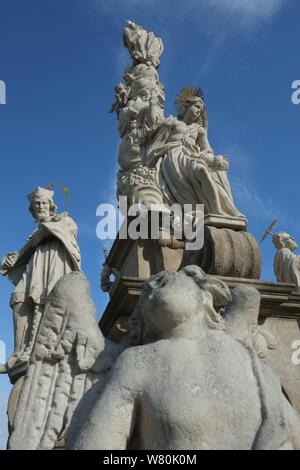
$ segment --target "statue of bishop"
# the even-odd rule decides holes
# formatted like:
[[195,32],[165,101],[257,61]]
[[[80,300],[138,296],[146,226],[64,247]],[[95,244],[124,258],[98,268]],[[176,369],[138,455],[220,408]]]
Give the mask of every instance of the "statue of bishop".
[[57,208],[54,202],[54,192],[44,188],[38,187],[27,196],[30,203],[29,210],[37,224],[37,228],[29,238],[24,247],[18,252],[12,252],[5,255],[1,267],[0,273],[8,278],[15,286],[10,302],[14,318],[14,336],[15,342],[13,355],[5,365],[7,372],[16,366],[26,364],[29,360],[46,301],[48,296],[59,279],[69,272],[81,270],[80,261],[80,250],[77,243],[77,227],[74,221],[68,216],[67,211],[57,215]]

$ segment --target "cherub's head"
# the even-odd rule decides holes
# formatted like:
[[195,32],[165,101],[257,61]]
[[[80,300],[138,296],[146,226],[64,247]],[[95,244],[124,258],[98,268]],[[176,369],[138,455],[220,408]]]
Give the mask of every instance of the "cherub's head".
[[137,120],[136,118],[132,118],[130,122],[130,129],[133,130],[137,129],[138,125]]
[[142,313],[146,326],[159,335],[170,331],[180,325],[191,321],[196,324],[203,325],[211,329],[224,329],[224,323],[222,317],[219,315],[218,310],[228,304],[232,298],[229,290],[225,283],[211,276],[207,276],[198,266],[187,266],[180,271],[175,273],[169,273],[163,272],[151,277],[148,283],[151,289],[150,293],[141,304]]
[[292,251],[296,250],[298,247],[296,240],[290,235],[285,232],[282,231],[275,233],[273,237],[273,243],[278,250],[283,248],[287,248],[291,250]]

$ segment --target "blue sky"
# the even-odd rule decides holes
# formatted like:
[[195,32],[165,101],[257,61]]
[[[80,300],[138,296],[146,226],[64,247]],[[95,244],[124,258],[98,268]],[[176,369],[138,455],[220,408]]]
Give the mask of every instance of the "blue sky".
[[[278,229],[288,230],[300,240],[298,212],[300,198],[299,179],[299,137],[300,107],[291,103],[291,83],[300,78],[299,39],[300,2],[295,0],[27,0],[0,0],[0,79],[7,83],[7,105],[0,105],[1,213],[0,250],[2,254],[20,248],[34,227],[27,206],[26,194],[37,185],[45,185],[50,181],[68,186],[71,191],[71,214],[78,224],[84,271],[91,282],[93,297],[100,317],[108,298],[99,290],[99,274],[102,261],[102,243],[96,237],[96,209],[99,204],[114,200],[118,138],[115,116],[107,113],[114,98],[113,88],[122,78],[122,72],[130,62],[127,52],[122,46],[121,33],[125,19],[131,19],[163,38],[166,49],[161,59],[160,78],[166,89],[166,115],[174,113],[173,102],[178,91],[185,85],[201,86],[205,91],[209,121],[209,139],[216,152],[229,154],[231,163],[230,176],[236,204],[249,219],[249,229],[258,238],[274,217],[278,219]],[[12,317],[8,302],[12,288],[6,278],[0,278],[0,340],[6,342],[8,355],[12,350]],[[4,447],[6,436],[5,407],[10,386],[6,377],[0,376],[0,448]],[[262,246],[263,264],[263,279],[274,280],[272,265],[274,252],[271,241],[267,239]],[[63,195],[58,194],[57,201],[62,211],[64,204]]]

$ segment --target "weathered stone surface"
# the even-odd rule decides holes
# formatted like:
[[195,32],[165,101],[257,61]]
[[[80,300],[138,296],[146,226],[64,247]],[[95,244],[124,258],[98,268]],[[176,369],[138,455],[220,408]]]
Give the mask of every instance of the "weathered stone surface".
[[160,82],[157,70],[160,56],[163,51],[163,44],[161,39],[156,37],[152,32],[148,32],[138,25],[130,21],[123,32],[124,44],[129,52],[132,59],[132,65],[125,70],[124,77],[125,83],[116,84],[115,91],[116,99],[112,106],[111,111],[116,113],[119,123],[119,131],[122,139],[119,149],[119,160],[120,170],[118,174],[117,196],[127,196],[129,204],[144,204],[147,208],[154,204],[163,205],[163,196],[157,185],[156,178],[156,171],[144,165],[143,158],[146,141],[163,120],[163,112],[165,99],[163,86]]
[[245,285],[240,285],[232,290],[232,301],[225,310],[224,317],[227,331],[233,336],[244,343],[248,346],[254,348],[260,358],[265,358],[268,354],[268,350],[275,349],[278,345],[273,335],[266,329],[258,326],[258,320],[260,309],[261,295],[258,290],[253,287]]
[[297,340],[300,341],[300,315],[295,318],[290,318],[288,314],[287,318],[273,317],[268,317],[264,320],[261,320],[262,325],[271,332],[275,338],[278,345],[276,349],[269,351],[266,360],[280,377],[283,388],[288,398],[294,407],[300,412],[300,366],[292,362],[292,356],[295,351],[292,346],[293,342]]
[[28,369],[19,396],[15,413],[11,424],[12,430],[9,441],[9,449],[53,449],[62,437],[80,400],[99,376],[92,371],[99,355],[104,349],[104,340],[100,331],[97,326],[95,307],[92,302],[88,283],[81,272],[67,274],[58,282],[49,297],[41,323]]
[[[248,232],[238,231],[240,232],[225,228],[222,229],[210,226],[206,226],[204,236],[204,248],[199,252],[195,253],[191,253],[192,258],[197,259],[197,263],[206,273],[229,277],[237,277],[251,279],[259,279],[261,272],[261,256],[258,244],[252,234]],[[189,264],[193,261],[189,259],[184,262]]]
[[[251,286],[257,289],[261,294],[260,317],[267,317],[290,318],[296,321],[300,314],[300,295],[293,294],[294,284],[268,282],[251,279],[224,277],[220,278],[232,289],[241,284]],[[119,316],[130,316],[138,301],[143,283],[148,279],[123,275],[119,277],[118,282],[100,321],[99,325],[105,336],[108,335]]]
[[273,243],[278,250],[275,256],[274,261],[274,272],[276,277],[279,282],[284,282],[291,283],[295,284],[295,293],[300,294],[300,256],[293,253],[298,247],[297,243],[293,237],[285,232],[278,232],[273,235]]
[[75,223],[65,212],[59,215],[55,213],[57,209],[53,199],[54,192],[47,189],[39,187],[28,195],[30,205],[29,209],[38,226],[22,249],[18,252],[8,253],[3,259],[0,273],[6,276],[16,286],[11,297],[10,303],[14,313],[15,343],[13,356],[7,362],[7,371],[29,361],[45,305],[46,299],[58,280],[67,273],[74,271],[80,271],[80,251],[76,241],[77,235],[77,227]]
[[121,239],[116,239],[106,261],[104,276],[114,273],[115,283],[109,285],[108,291],[112,294],[115,290],[122,277],[128,277],[146,280],[149,276],[164,270],[175,273],[179,268],[191,264],[198,264],[206,273],[229,277],[238,277],[248,279],[259,279],[261,270],[261,258],[259,246],[253,236],[248,232],[237,232],[230,229],[221,229],[205,226],[204,247],[200,250],[189,251],[185,250],[185,240],[176,240],[173,236],[164,238],[163,229],[157,234],[156,239],[139,240]]
[[24,375],[17,380],[12,389],[10,394],[7,408],[8,422],[8,427],[9,433],[11,433],[13,428],[13,423],[18,404],[19,399],[22,387],[23,387],[24,381]]
[[177,117],[164,118],[165,93],[157,71],[163,49],[162,40],[130,20],[123,33],[124,43],[132,59],[132,65],[125,70],[124,83],[118,83],[115,88],[115,101],[112,106],[111,111],[116,113],[119,123],[119,130],[122,141],[119,148],[119,162],[121,169],[118,174],[117,196],[127,196],[129,204],[142,202],[148,207],[154,203],[161,205],[163,201],[168,207],[178,203],[182,207],[186,204],[204,204],[205,214],[224,216],[226,220],[226,225],[243,231],[247,223],[246,219],[235,206],[227,174],[229,167],[228,157],[214,154],[208,140],[208,121],[203,92],[198,88],[187,87],[182,90],[175,101]]
[[[283,393],[283,408],[294,449],[300,449],[300,439],[299,430],[300,420],[299,399],[295,399],[299,390],[299,379],[300,375],[285,364],[284,357],[286,353],[286,338],[292,339],[292,335],[290,330],[281,324],[279,329],[280,336],[273,334],[274,328],[274,326],[271,331],[267,326],[272,326],[272,319],[268,319],[263,326],[259,326],[258,323],[261,295],[255,288],[241,285],[232,290],[232,301],[225,309],[224,318],[226,326],[226,330],[233,336],[247,346],[250,350],[255,349],[258,357],[264,360],[266,364],[261,364],[261,369],[264,376],[263,378],[264,382],[270,376],[270,370],[267,364],[271,365],[273,369],[279,376]],[[280,360],[274,361],[275,358],[279,359],[280,356]],[[292,378],[292,384],[289,383]],[[275,325],[278,324],[278,319]]]

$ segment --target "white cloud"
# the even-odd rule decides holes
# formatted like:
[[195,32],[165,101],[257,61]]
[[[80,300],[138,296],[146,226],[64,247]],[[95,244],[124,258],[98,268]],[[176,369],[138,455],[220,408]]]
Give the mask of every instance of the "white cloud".
[[[96,7],[106,14],[120,14],[124,16],[124,19],[135,19],[135,15],[148,17],[159,22],[167,20],[172,21],[179,21],[185,18],[190,18],[198,21],[199,28],[206,28],[206,21],[218,22],[220,25],[225,22],[235,23],[240,28],[251,27],[263,22],[271,20],[290,0],[162,0],[92,0]],[[129,14],[132,18],[128,18]]]
[[[147,29],[152,30],[159,35],[170,44],[170,32],[180,28],[186,30],[182,34],[189,34],[189,27],[200,36],[204,34],[210,38],[210,44],[206,56],[202,58],[202,65],[197,77],[199,80],[205,76],[224,50],[224,44],[228,48],[230,38],[234,38],[238,35],[253,37],[253,34],[259,26],[271,21],[291,0],[91,0],[88,4],[90,13],[94,16],[98,13],[100,21],[105,21],[105,17],[109,17],[109,20],[123,27],[127,18],[139,23]],[[128,64],[128,53],[122,48],[115,50],[117,75],[121,75]],[[198,47],[194,43],[194,48]]]
[[276,14],[277,14],[282,7],[289,0],[204,0],[204,4],[214,9],[231,14],[239,14],[248,16],[249,20],[267,20],[271,18]]

